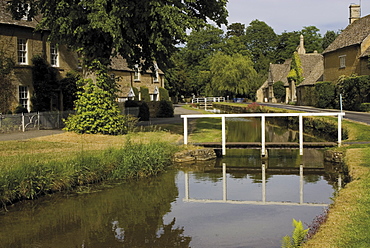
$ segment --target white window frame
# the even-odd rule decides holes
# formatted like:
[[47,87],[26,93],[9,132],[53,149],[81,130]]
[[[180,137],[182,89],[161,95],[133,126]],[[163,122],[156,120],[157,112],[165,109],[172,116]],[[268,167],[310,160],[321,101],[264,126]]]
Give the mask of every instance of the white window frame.
[[23,65],[28,65],[28,39],[22,38],[18,38],[17,41],[17,56],[18,64]]
[[28,105],[29,101],[28,96],[29,96],[28,87],[26,86],[19,86],[19,103],[20,105],[28,110]]
[[59,51],[55,43],[50,43],[50,62],[51,66],[55,67],[59,67]]
[[134,82],[139,82],[141,81],[140,76],[139,67],[136,63],[134,73]]
[[339,68],[345,68],[346,66],[346,55],[343,55],[339,56]]

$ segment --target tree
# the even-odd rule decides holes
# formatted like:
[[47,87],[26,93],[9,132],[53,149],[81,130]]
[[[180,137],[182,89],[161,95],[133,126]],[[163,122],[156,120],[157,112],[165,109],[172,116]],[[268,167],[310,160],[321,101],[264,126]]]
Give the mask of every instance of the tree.
[[[181,0],[151,0],[129,1],[97,0],[86,0],[82,1],[60,0],[51,1],[47,0],[32,1],[26,0],[13,0],[9,6],[11,11],[16,19],[21,19],[26,13],[29,20],[40,13],[42,18],[38,28],[50,30],[49,40],[59,44],[63,44],[80,53],[84,62],[84,77],[92,80],[84,82],[86,87],[85,92],[96,94],[93,98],[104,100],[101,104],[107,104],[118,112],[106,111],[104,118],[93,118],[95,122],[90,125],[98,129],[94,131],[89,129],[85,131],[92,132],[102,130],[100,124],[102,120],[115,119],[119,114],[119,110],[116,106],[115,99],[110,96],[100,98],[103,91],[110,90],[105,88],[91,89],[95,87],[101,87],[103,82],[97,81],[109,79],[108,75],[102,76],[107,70],[101,70],[101,66],[106,66],[110,64],[110,58],[118,54],[127,60],[128,64],[133,68],[135,64],[140,64],[143,71],[152,66],[154,60],[163,65],[168,65],[170,56],[177,50],[176,45],[185,42],[187,37],[186,31],[190,29],[196,29],[205,25],[208,19],[213,21],[218,25],[226,23],[227,12],[226,7],[227,0],[199,0],[195,1]],[[81,118],[74,117],[72,123],[76,120],[83,122],[90,123],[91,119],[82,119],[91,117],[82,111],[88,111],[89,102],[78,98],[77,111]],[[113,92],[116,85],[107,82]],[[101,113],[96,108],[96,114]],[[78,97],[85,97],[82,93]],[[76,130],[74,127],[69,130]]]
[[257,74],[253,67],[253,64],[250,58],[239,54],[230,55],[226,55],[219,52],[212,57],[210,61],[210,73],[211,79],[210,84],[207,85],[207,91],[211,94],[227,96],[227,95],[236,96],[241,96],[246,97],[250,99],[254,99],[254,95],[258,87],[257,80]]
[[333,31],[327,31],[324,36],[323,38],[322,45],[322,50],[324,51],[336,38],[339,34],[337,32]]
[[0,113],[6,113],[11,110],[11,105],[13,101],[12,97],[14,96],[16,91],[16,87],[12,84],[11,74],[13,70],[15,62],[9,57],[7,56],[3,50],[0,50],[0,103]]
[[235,36],[238,37],[245,35],[245,24],[237,23],[233,23],[228,26],[227,27],[227,37]]
[[321,34],[318,32],[321,30],[314,26],[307,26],[309,27],[305,27],[301,30],[301,34],[304,36],[305,48],[307,53],[311,53],[315,51],[316,51],[320,53],[323,51],[322,48],[322,41]]
[[226,7],[227,0],[199,0],[195,1],[175,0],[151,0],[129,1],[97,0],[72,1],[68,0],[58,0],[54,1],[46,0],[33,1],[23,0],[12,0],[10,9],[16,19],[21,19],[26,13],[29,20],[38,14],[43,15],[39,27],[50,30],[49,39],[59,44],[65,44],[72,48],[81,52],[88,66],[92,65],[94,60],[98,60],[102,65],[108,65],[111,55],[119,54],[125,58],[131,66],[135,64],[142,64],[146,68],[152,65],[154,60],[167,63],[171,54],[176,50],[175,45],[185,42],[187,37],[186,30],[195,29],[205,25],[208,18],[218,25],[226,23],[227,12]]
[[276,49],[275,62],[278,63],[284,63],[284,61],[290,58],[295,51],[298,45],[300,40],[300,36],[299,32],[295,31],[291,32],[284,32],[280,35],[278,37],[278,41]]
[[254,20],[249,25],[246,29],[245,42],[247,49],[251,52],[255,70],[261,75],[261,81],[264,81],[264,78],[267,74],[270,62],[274,62],[276,44],[277,46],[277,36],[272,28],[262,21]]

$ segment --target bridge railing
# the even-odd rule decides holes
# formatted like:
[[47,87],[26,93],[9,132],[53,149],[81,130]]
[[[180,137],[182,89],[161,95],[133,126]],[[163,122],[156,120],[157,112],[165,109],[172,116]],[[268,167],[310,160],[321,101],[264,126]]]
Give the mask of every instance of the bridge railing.
[[192,99],[192,103],[199,103],[216,102],[225,102],[225,97],[206,97],[202,98],[194,98]]
[[237,114],[208,114],[186,115],[180,115],[184,120],[184,144],[188,144],[188,118],[221,118],[222,122],[222,155],[226,155],[226,118],[244,117],[252,117],[261,118],[261,155],[266,157],[267,149],[266,151],[265,122],[265,117],[299,117],[299,145],[300,155],[303,155],[303,117],[312,116],[338,116],[338,146],[341,146],[342,138],[342,131],[341,133],[342,125],[342,119],[345,114],[344,112],[330,112],[328,113],[259,113]]

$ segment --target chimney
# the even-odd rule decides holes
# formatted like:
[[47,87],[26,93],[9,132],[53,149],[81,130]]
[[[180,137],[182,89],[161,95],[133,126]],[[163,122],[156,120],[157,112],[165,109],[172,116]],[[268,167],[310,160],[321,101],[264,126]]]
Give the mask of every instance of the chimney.
[[349,7],[350,11],[349,24],[351,24],[355,21],[359,19],[360,19],[361,15],[361,10],[360,5],[356,4],[351,4]]

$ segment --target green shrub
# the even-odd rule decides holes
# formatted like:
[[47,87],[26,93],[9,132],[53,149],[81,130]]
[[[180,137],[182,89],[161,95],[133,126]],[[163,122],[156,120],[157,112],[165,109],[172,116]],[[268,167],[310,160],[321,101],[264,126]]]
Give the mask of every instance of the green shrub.
[[370,112],[370,103],[362,103],[360,106],[360,111],[366,112]]
[[138,89],[136,87],[132,87],[134,94],[135,94],[134,99],[136,101],[140,101],[139,97],[140,93]]
[[174,109],[173,105],[171,101],[161,100],[160,102],[159,100],[158,110],[156,114],[156,117],[161,117],[159,118],[168,117],[173,117],[174,115]]
[[140,105],[138,101],[134,100],[129,100],[125,101],[125,105],[124,103],[125,108],[130,107],[139,107]]
[[150,102],[151,101],[150,97],[149,90],[147,87],[143,86],[140,87],[141,96],[141,100],[146,102]]
[[293,220],[293,225],[294,229],[292,235],[292,237],[288,236],[285,236],[282,241],[282,247],[285,248],[296,248],[301,247],[301,246],[305,239],[308,232],[308,229],[304,229],[301,221],[296,221],[294,218]]
[[15,113],[17,114],[22,113],[28,113],[28,110],[22,106],[20,105],[18,106],[17,106],[14,112]]
[[324,108],[334,108],[335,106],[335,85],[331,82],[317,82],[315,85],[315,89],[317,97],[317,101],[315,105],[315,107]]
[[139,107],[139,115],[138,117],[140,121],[149,121],[150,117],[150,113],[148,104],[147,103],[143,101],[143,103],[142,101]]
[[159,92],[160,100],[170,101],[168,100],[170,100],[168,91],[164,88],[162,87],[159,88]]
[[286,91],[284,86],[284,82],[280,81],[277,82],[273,84],[273,89],[274,95],[278,102],[284,102],[285,100],[286,95]]
[[370,76],[352,76],[350,77],[343,77],[339,79],[337,86],[338,90],[338,94],[342,94],[343,104],[343,108],[349,110],[353,110],[357,111],[361,109],[361,103],[365,103],[370,101]]

